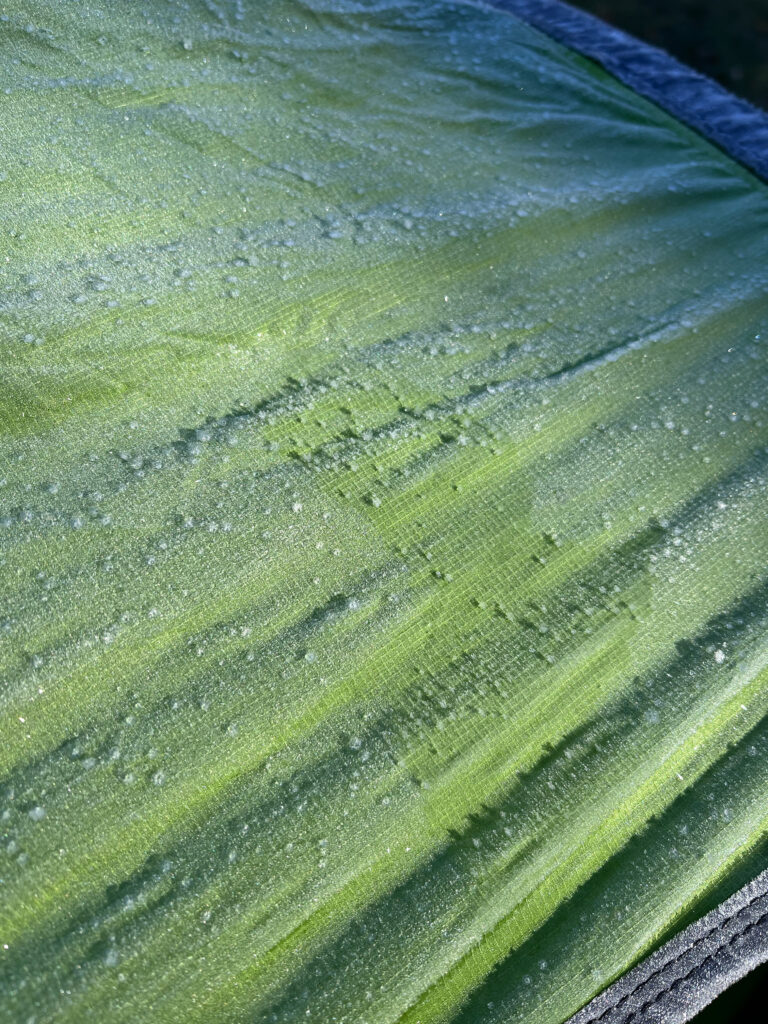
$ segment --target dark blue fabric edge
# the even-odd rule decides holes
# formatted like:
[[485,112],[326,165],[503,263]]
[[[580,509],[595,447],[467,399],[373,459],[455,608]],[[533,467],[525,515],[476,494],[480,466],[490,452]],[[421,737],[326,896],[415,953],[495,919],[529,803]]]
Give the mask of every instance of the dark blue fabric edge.
[[485,5],[506,10],[575,51],[597,62],[618,79],[696,131],[768,183],[768,113],[737,97],[708,77],[689,68],[663,51],[608,25],[595,16],[574,8],[560,0],[481,0]]

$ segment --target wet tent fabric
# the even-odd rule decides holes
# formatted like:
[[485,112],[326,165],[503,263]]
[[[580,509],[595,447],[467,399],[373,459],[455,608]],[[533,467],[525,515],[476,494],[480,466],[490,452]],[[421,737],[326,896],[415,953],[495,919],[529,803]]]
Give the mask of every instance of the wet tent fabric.
[[[622,1024],[629,1021],[680,1022],[690,1020],[723,991],[768,959],[768,873],[764,872],[719,907],[685,929],[608,988],[573,1018],[571,1024]],[[492,0],[493,5],[511,12],[581,54],[589,58],[715,144],[762,178],[768,180],[768,114],[654,47],[648,45],[559,0]]]
[[765,871],[768,846],[767,447],[768,194],[742,149],[737,159],[580,54],[507,11],[462,2],[332,1],[5,4],[0,15],[0,238],[0,1021],[414,1024],[562,1023],[625,980],[611,1011],[643,1018],[734,977],[734,954],[760,935],[758,892],[699,931],[683,957],[663,946]]

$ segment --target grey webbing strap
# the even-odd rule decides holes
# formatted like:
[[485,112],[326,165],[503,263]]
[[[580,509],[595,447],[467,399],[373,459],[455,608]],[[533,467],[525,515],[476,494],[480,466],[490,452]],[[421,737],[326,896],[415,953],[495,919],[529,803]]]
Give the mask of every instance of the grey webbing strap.
[[570,1024],[680,1024],[693,1017],[719,994],[768,958],[768,869],[714,910],[687,928],[600,994],[572,1018]]

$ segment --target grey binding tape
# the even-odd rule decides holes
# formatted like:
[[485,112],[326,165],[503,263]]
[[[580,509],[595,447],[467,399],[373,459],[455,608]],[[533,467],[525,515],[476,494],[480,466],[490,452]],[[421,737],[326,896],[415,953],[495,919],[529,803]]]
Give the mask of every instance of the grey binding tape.
[[705,137],[768,182],[768,114],[734,95],[707,77],[685,66],[664,52],[640,41],[586,13],[557,0],[481,0],[487,5],[507,10],[577,52],[596,61],[617,78]]
[[570,1024],[679,1024],[691,1019],[715,997],[754,968],[768,959],[768,869],[720,906],[687,928],[600,994],[572,1018]]

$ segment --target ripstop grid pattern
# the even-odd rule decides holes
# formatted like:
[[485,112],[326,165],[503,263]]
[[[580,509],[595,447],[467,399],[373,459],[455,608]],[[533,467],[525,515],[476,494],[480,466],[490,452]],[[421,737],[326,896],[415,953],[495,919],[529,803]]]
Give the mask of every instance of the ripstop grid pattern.
[[387,1024],[562,1022],[687,918],[702,913],[763,866],[768,815],[768,649],[766,645],[768,196],[749,173],[605,74],[506,14],[472,5],[379,0],[5,4],[0,12],[0,119],[5,155],[0,186],[0,904],[0,1021]]

